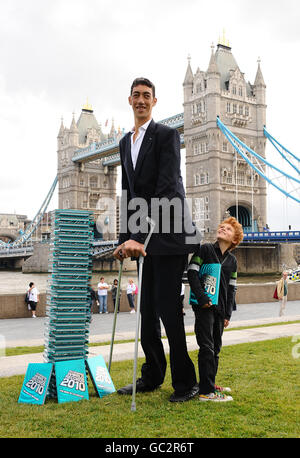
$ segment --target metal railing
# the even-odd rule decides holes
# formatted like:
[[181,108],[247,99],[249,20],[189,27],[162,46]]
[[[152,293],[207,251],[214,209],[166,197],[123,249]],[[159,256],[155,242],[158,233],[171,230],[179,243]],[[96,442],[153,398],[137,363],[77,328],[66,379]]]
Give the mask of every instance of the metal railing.
[[274,242],[300,242],[300,231],[266,231],[262,232],[248,232],[244,233],[244,237],[243,242],[267,242],[265,241]]

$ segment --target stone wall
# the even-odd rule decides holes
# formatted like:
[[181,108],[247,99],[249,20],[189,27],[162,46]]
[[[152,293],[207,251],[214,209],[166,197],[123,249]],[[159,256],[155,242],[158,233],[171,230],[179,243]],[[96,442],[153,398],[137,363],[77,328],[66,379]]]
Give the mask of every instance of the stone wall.
[[[31,311],[28,311],[27,305],[24,303],[25,294],[8,294],[0,296],[0,319],[13,318],[22,318],[31,317]],[[37,307],[36,314],[38,316],[46,316],[46,300],[47,294],[42,292],[39,296],[40,300]],[[126,290],[123,290],[121,295],[120,308],[120,312],[127,312],[131,310],[128,304],[128,298],[127,300]],[[113,303],[110,290],[108,293],[108,311],[113,313]],[[95,304],[93,306],[93,312],[96,313],[99,311],[99,307]]]
[[270,273],[281,272],[286,268],[293,268],[297,267],[297,250],[300,244],[294,243],[281,243],[268,246],[253,245],[249,246],[240,246],[232,252],[237,257],[238,267],[238,272],[246,274],[259,273]]
[[[237,299],[237,304],[261,303],[268,302],[277,302],[273,297],[275,283],[266,283],[262,284],[242,284],[238,286]],[[31,312],[27,310],[27,307],[24,301],[24,294],[9,294],[0,296],[0,319],[17,318],[25,318],[31,316]],[[288,300],[292,301],[299,300],[300,304],[300,282],[295,283],[289,283],[288,296]],[[37,308],[36,315],[39,316],[45,316],[46,312],[46,293],[40,295],[40,301]],[[130,310],[125,289],[121,294],[120,312],[129,312]],[[113,313],[113,304],[111,296],[111,292],[108,292],[108,311]],[[185,307],[189,307],[188,303],[189,291],[189,287],[187,284],[185,291]],[[96,304],[93,305],[93,313],[98,313],[98,308]]]
[[[237,295],[236,300],[237,304],[261,303],[270,302],[277,302],[277,300],[273,298],[276,283],[270,283],[252,284],[242,284],[238,285]],[[294,301],[299,300],[299,306],[300,304],[300,282],[293,283],[288,283],[288,301]]]
[[48,269],[50,249],[50,243],[36,243],[34,247],[34,252],[32,256],[25,260],[22,266],[22,271],[25,273],[40,273],[48,272],[49,268]]

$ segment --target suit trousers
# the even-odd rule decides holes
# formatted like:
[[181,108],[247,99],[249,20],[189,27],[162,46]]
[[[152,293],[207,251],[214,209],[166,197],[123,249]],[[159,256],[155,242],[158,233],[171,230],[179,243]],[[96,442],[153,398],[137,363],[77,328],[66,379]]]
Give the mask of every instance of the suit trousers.
[[215,392],[215,380],[218,368],[219,359],[219,355],[222,345],[222,338],[224,327],[224,318],[216,311],[214,306],[204,309],[196,309],[197,306],[193,307],[195,314],[195,333],[197,342],[199,346],[198,358],[199,376],[199,394],[207,394]]
[[183,394],[190,390],[196,383],[196,375],[194,366],[188,354],[180,296],[183,272],[187,262],[187,255],[147,255],[144,259],[141,298],[141,343],[146,359],[142,367],[142,379],[148,386],[158,386],[163,383],[167,364],[161,337],[160,319],[164,326],[169,343],[170,353],[170,365],[172,380],[172,386],[177,394]]

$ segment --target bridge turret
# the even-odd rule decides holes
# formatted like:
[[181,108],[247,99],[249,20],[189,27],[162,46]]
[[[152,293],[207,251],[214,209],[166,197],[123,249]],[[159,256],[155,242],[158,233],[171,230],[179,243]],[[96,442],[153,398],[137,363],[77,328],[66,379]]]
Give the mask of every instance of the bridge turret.
[[74,112],[73,115],[71,125],[69,131],[69,139],[70,145],[78,147],[79,143],[79,131],[76,122],[75,123]]
[[188,57],[188,64],[185,77],[183,84],[184,90],[184,100],[188,99],[192,94],[193,92],[193,84],[194,78],[190,63],[191,59],[190,54]]
[[190,127],[191,123],[191,106],[190,101],[193,95],[193,90],[194,78],[190,62],[191,60],[190,54],[188,57],[188,64],[183,84],[184,98],[184,104],[183,102],[184,110],[184,125]]
[[114,124],[114,118],[112,118],[112,123],[109,135],[109,138],[111,138],[115,137],[116,133],[116,132]]
[[217,117],[220,113],[220,99],[221,95],[220,80],[220,73],[217,65],[216,58],[214,50],[214,46],[212,44],[211,49],[211,55],[209,65],[206,74],[206,81],[207,101],[206,99],[207,107],[207,122],[211,122],[215,123]]
[[64,133],[65,129],[63,122],[63,118],[62,116],[61,121],[60,127],[57,138],[58,144],[57,148],[59,149],[63,142]]
[[266,124],[266,85],[262,73],[260,63],[260,59],[258,59],[258,66],[255,80],[253,88],[254,95],[256,99],[257,103],[257,128],[259,131],[263,131],[263,129]]

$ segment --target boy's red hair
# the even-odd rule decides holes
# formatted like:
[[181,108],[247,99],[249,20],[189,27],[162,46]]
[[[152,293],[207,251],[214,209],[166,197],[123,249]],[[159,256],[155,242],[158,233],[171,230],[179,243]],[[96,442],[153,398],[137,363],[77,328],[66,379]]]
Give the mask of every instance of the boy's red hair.
[[235,234],[234,239],[230,248],[231,250],[237,247],[242,241],[244,236],[243,229],[242,225],[233,217],[229,217],[227,218],[219,224],[218,228],[223,224],[227,224],[231,225],[234,229]]

